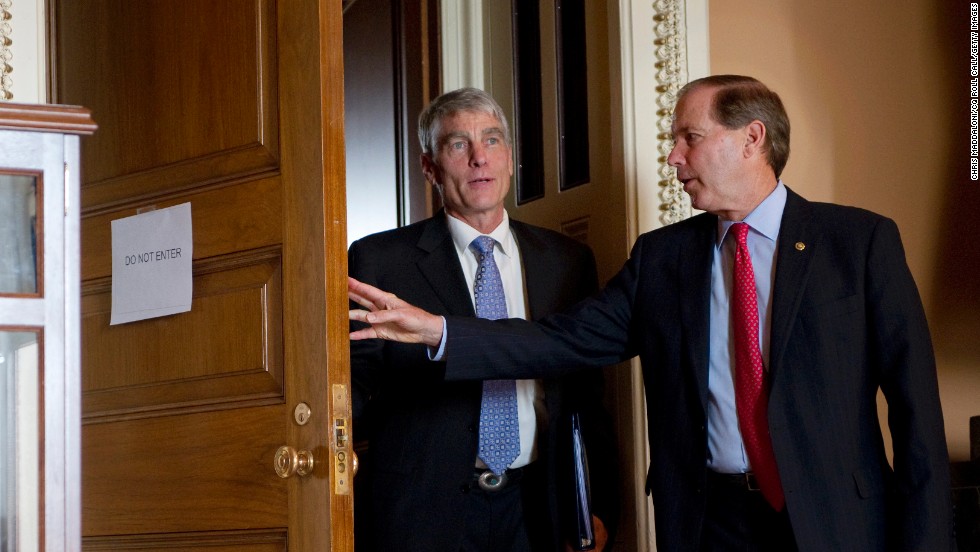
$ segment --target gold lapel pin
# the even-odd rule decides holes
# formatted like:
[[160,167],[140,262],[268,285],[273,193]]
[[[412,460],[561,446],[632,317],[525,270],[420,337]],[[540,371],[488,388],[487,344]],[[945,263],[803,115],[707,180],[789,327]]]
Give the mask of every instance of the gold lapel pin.
[[796,242],[795,246],[796,250],[801,251],[803,251],[806,247],[806,245],[802,242]]

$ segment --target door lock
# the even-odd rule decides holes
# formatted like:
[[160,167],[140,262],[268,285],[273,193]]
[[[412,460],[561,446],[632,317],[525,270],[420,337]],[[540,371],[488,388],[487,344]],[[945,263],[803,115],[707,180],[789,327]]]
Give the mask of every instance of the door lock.
[[357,461],[351,446],[350,431],[348,419],[349,413],[349,403],[347,386],[343,384],[332,384],[333,421],[333,435],[335,451],[334,456],[334,492],[338,495],[351,495],[352,481],[357,469]]

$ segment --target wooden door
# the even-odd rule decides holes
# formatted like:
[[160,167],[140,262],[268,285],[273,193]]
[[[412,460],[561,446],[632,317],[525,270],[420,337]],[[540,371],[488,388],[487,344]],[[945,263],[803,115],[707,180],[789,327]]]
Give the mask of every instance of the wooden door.
[[[82,142],[82,522],[83,548],[90,550],[324,551],[352,549],[351,461],[346,422],[349,417],[343,126],[342,9],[340,0],[55,0],[50,3],[54,100],[90,107],[100,132]],[[194,300],[190,312],[111,327],[111,220],[187,202],[192,206]],[[283,445],[313,451],[313,474],[281,479],[273,469],[274,454]],[[293,415],[301,402],[310,408],[309,420]]]

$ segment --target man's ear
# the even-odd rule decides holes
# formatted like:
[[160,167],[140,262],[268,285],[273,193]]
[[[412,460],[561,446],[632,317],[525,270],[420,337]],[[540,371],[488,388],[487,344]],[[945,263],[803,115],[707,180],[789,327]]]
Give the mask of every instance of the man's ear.
[[756,154],[765,154],[766,150],[765,142],[766,132],[766,127],[760,120],[754,120],[746,126],[744,135],[745,139],[744,148],[744,153],[746,157]]
[[423,153],[420,156],[420,163],[422,172],[427,181],[434,186],[438,187],[438,183],[436,177],[436,166],[430,155]]

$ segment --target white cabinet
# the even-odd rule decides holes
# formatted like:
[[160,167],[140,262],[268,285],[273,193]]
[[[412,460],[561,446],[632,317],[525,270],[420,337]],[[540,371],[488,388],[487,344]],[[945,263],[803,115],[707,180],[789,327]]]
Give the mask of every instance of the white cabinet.
[[95,127],[87,110],[78,107],[0,103],[0,552],[80,551],[80,434],[79,265],[79,135],[94,133]]

